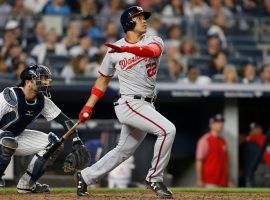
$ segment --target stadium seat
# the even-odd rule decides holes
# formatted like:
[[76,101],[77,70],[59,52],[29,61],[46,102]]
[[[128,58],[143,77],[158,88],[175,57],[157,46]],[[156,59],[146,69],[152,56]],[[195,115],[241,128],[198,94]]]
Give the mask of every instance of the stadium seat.
[[201,56],[199,57],[193,57],[188,60],[188,65],[194,64],[195,65],[199,67],[203,65],[203,66],[208,65],[209,65],[210,61],[211,61],[211,57],[209,56]]
[[162,81],[160,82],[164,81],[166,82],[171,81],[171,80],[168,69],[164,67],[163,68],[159,68],[157,76],[157,81]]
[[77,75],[70,80],[73,82],[89,82],[93,81],[93,83],[96,79],[96,77],[83,76]]
[[263,52],[259,49],[255,48],[257,47],[251,46],[242,46],[240,47],[236,47],[234,48],[235,52],[239,53],[239,55],[244,57],[245,56],[249,57],[256,61],[261,60],[263,56]]
[[[209,19],[206,18],[196,17],[194,23],[194,30],[195,36],[205,36],[207,35],[207,31],[209,27],[210,24]],[[202,20],[208,21],[208,23],[206,27],[203,27],[201,21],[202,23]]]
[[67,56],[51,55],[47,55],[45,59],[45,63],[44,64],[48,66],[52,71],[54,73],[58,75],[60,75],[62,70],[65,66],[66,65],[68,64],[71,58]]
[[228,43],[229,43],[234,46],[256,46],[256,41],[254,37],[252,36],[228,36],[227,39]]
[[61,83],[61,84],[65,83],[65,78],[60,76],[56,75],[53,74],[53,84],[58,83],[56,84]]
[[249,57],[235,57],[229,56],[228,59],[228,64],[231,64],[235,65],[235,66],[238,70],[244,65],[248,63],[254,63],[253,59]]

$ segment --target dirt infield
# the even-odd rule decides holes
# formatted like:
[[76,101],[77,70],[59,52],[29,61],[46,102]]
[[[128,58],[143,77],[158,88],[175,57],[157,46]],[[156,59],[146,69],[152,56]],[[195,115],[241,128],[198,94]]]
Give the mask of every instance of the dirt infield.
[[[58,193],[54,192],[47,194],[28,194],[6,193],[0,193],[0,200],[68,200],[77,199],[84,200],[88,199],[99,200],[118,200],[122,199],[131,200],[147,200],[158,199],[154,194],[148,191],[142,192],[107,192],[93,193],[86,197],[77,197],[75,193]],[[215,200],[231,200],[229,199],[236,200],[270,200],[270,193],[233,193],[211,192],[175,192],[174,195],[174,199],[185,200]]]

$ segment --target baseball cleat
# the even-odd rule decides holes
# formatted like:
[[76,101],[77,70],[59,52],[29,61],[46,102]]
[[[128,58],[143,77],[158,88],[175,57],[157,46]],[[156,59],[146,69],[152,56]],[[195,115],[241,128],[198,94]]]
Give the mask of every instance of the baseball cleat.
[[33,187],[28,189],[26,188],[19,188],[17,187],[18,194],[19,193],[46,193],[50,192],[50,188],[49,185],[45,184],[42,184],[37,182],[32,186]]
[[80,196],[85,196],[90,194],[87,191],[87,185],[83,179],[83,176],[82,178],[81,172],[77,172],[76,175],[77,192],[77,195]]
[[146,187],[156,193],[157,196],[161,198],[168,199],[173,199],[173,195],[172,193],[163,182],[151,182],[145,181],[145,183]]

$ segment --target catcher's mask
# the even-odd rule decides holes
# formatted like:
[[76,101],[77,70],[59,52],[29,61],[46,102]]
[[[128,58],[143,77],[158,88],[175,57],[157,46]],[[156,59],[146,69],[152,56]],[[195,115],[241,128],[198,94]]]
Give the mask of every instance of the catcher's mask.
[[42,93],[43,94],[49,98],[51,97],[50,88],[51,88],[52,76],[51,72],[50,72],[49,68],[43,65],[32,65],[25,68],[20,75],[21,83],[17,86],[24,86],[26,80],[34,80],[36,83],[37,88],[38,92]]

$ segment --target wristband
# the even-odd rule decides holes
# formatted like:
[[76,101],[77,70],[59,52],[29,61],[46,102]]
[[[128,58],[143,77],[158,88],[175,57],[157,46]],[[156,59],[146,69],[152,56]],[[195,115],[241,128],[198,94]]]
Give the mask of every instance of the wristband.
[[104,94],[104,92],[96,87],[93,87],[91,91],[91,94],[93,94],[97,96],[98,98],[102,98]]

